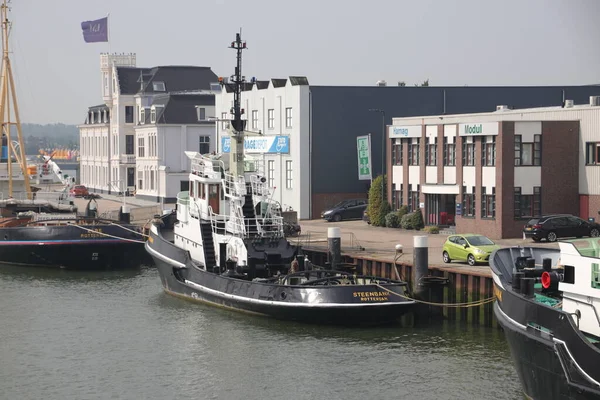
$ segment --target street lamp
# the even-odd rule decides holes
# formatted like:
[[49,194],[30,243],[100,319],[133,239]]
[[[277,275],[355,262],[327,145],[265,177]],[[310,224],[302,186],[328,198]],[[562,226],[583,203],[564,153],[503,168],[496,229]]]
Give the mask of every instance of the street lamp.
[[376,112],[381,113],[382,117],[382,127],[383,131],[382,136],[382,156],[381,163],[382,185],[382,197],[387,203],[387,194],[385,190],[384,191],[385,185],[384,181],[385,169],[385,145],[386,133],[385,126],[386,128],[385,121],[385,111],[381,109],[369,109],[370,112]]

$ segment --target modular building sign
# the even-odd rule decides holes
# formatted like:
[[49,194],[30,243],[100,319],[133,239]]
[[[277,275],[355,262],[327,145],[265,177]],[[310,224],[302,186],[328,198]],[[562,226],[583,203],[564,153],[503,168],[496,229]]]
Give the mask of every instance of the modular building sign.
[[416,125],[414,126],[389,126],[389,138],[420,138],[422,134],[422,125]]
[[[260,154],[265,154],[280,153],[289,154],[290,143],[289,136],[276,135],[278,136],[253,136],[244,138],[244,152],[251,154],[251,153]],[[224,153],[230,153],[231,140],[229,136],[225,136],[221,138],[221,151]]]
[[371,152],[370,147],[370,134],[363,136],[358,136],[357,139],[358,168],[358,176],[359,180],[371,180],[372,178]]
[[499,135],[499,122],[487,122],[485,123],[479,123],[459,124],[459,136],[478,136]]

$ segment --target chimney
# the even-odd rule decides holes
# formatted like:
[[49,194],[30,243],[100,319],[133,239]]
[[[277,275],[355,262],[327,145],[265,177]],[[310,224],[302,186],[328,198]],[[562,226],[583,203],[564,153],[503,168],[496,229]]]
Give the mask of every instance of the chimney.
[[574,104],[574,101],[572,100],[567,99],[564,104],[564,108],[573,108]]
[[589,102],[590,106],[600,106],[600,96],[590,96],[589,98]]
[[496,111],[504,111],[509,110],[509,109],[508,105],[497,105],[496,107]]
[[385,80],[380,80],[376,82],[376,86],[382,87],[387,86],[387,84]]

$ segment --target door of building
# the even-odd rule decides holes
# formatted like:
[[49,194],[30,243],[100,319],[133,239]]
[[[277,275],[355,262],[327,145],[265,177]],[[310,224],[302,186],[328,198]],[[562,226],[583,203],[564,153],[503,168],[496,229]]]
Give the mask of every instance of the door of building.
[[587,195],[580,195],[580,217],[585,220],[586,220],[590,217],[589,212],[589,196]]
[[135,168],[127,168],[127,187],[131,187],[135,186]]

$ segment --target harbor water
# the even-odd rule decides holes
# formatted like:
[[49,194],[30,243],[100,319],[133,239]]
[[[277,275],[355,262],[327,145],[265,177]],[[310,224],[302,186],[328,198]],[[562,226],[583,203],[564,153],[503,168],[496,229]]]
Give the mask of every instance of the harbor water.
[[513,367],[508,347],[501,330],[444,323],[410,328],[394,327],[361,329],[314,326],[266,319],[184,301],[164,294],[155,268],[144,268],[134,271],[88,273],[0,266],[0,399],[224,399],[228,400],[277,399],[496,399],[521,399],[520,384]]

